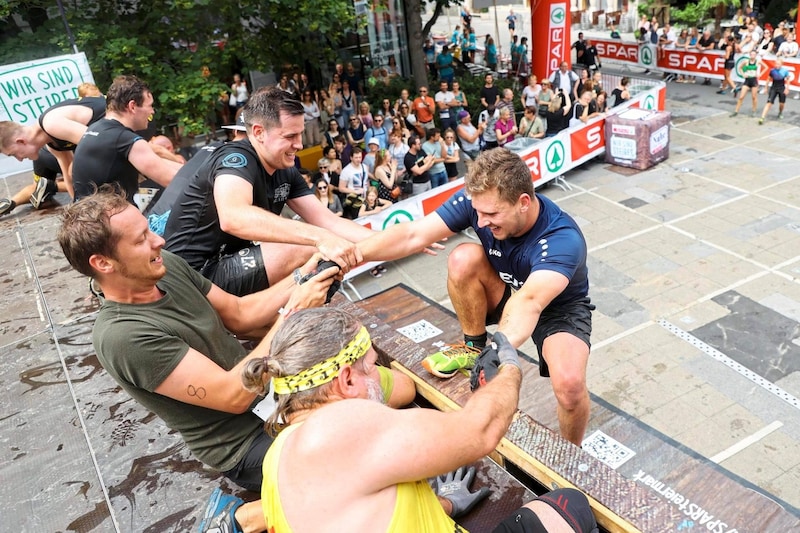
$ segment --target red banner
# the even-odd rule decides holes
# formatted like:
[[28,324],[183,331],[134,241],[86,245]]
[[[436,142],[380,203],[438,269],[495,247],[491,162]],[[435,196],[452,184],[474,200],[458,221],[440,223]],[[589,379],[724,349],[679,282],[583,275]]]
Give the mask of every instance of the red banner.
[[531,23],[533,40],[531,45],[532,59],[532,72],[542,79],[549,77],[551,73],[558,69],[562,61],[570,62],[570,17],[569,4],[561,0],[541,0],[537,2],[531,2],[531,11],[532,19]]
[[592,42],[595,46],[598,52],[598,56],[602,59],[608,59],[622,62],[635,63],[639,63],[639,43],[623,42],[619,40],[602,40],[593,38]]
[[570,133],[571,158],[573,162],[578,163],[587,158],[598,148],[605,146],[604,125],[606,120],[600,120]]
[[530,170],[532,182],[533,182],[535,187],[539,185],[543,177],[541,170],[540,150],[537,148],[521,156]]
[[711,52],[704,52],[677,50],[668,50],[660,49],[657,55],[657,68],[661,70],[674,71],[699,75],[714,74],[719,74],[723,73],[725,60],[723,53]]

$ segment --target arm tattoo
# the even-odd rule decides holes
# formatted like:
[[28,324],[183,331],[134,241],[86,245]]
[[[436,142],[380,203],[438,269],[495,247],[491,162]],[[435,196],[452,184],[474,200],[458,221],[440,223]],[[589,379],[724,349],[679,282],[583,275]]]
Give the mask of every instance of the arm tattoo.
[[187,388],[187,394],[190,396],[196,397],[201,400],[206,397],[206,390],[202,387],[195,388],[191,383]]

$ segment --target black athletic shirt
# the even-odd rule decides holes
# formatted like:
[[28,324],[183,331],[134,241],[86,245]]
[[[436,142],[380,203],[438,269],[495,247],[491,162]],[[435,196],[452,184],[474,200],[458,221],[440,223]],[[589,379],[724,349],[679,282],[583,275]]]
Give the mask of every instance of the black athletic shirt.
[[223,146],[223,142],[219,141],[204,146],[198,150],[196,154],[179,169],[166,189],[162,190],[159,195],[155,196],[151,202],[147,212],[148,214],[161,215],[170,211],[180,194],[188,185],[200,168],[217,148]]
[[92,110],[92,117],[87,125],[91,125],[104,117],[106,112],[106,101],[104,97],[82,97],[82,98],[66,100],[53,105],[46,110],[39,116],[38,121],[39,125],[43,131],[51,137],[54,141],[46,145],[54,150],[59,151],[75,151],[76,145],[65,140],[57,139],[44,128],[43,122],[46,115],[53,110],[57,108],[76,105],[88,107]]
[[217,149],[198,170],[176,199],[165,230],[166,249],[182,257],[195,269],[201,269],[206,261],[220,254],[229,254],[251,245],[251,242],[221,231],[213,193],[215,180],[218,175],[236,175],[253,186],[253,205],[263,208],[279,216],[286,201],[313,193],[296,168],[280,169],[271,175],[263,168],[251,143],[246,139],[229,143]]
[[114,119],[102,119],[89,126],[75,150],[73,169],[73,182],[76,201],[85,196],[92,194],[94,189],[93,184],[119,183],[125,192],[129,202],[134,203],[133,198],[139,187],[138,180],[139,172],[127,159],[133,144],[144,138]]

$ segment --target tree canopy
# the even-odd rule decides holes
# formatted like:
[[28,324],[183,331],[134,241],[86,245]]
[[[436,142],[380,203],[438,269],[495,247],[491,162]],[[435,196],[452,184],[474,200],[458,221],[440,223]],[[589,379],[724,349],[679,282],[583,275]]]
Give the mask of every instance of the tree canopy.
[[[350,0],[239,0],[235,2],[213,2],[209,0],[81,0],[79,5],[74,0],[65,2],[66,13],[79,50],[86,53],[98,86],[105,91],[116,74],[132,74],[141,77],[153,88],[158,108],[157,119],[164,123],[179,123],[188,132],[201,133],[226,87],[225,81],[235,72],[251,69],[262,71],[280,70],[290,65],[317,66],[334,60],[338,45],[348,32],[356,28],[357,22]],[[12,0],[0,6],[0,62],[11,63],[72,52],[61,18],[48,19],[46,9],[54,9],[53,3],[40,0]],[[18,27],[11,15],[16,15],[30,27]]]

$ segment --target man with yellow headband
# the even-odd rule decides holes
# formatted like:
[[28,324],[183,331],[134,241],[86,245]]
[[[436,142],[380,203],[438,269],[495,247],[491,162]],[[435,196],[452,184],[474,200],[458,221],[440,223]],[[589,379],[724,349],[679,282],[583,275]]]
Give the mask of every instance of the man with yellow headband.
[[[142,185],[148,188],[167,187],[182,164],[159,157],[148,143],[138,132],[146,130],[155,112],[153,105],[154,99],[149,87],[141,80],[133,76],[117,76],[106,93],[106,117],[93,123],[83,135],[74,153],[73,174],[74,199],[77,200],[92,193],[96,187],[106,183],[118,182],[125,191],[129,202],[136,204],[135,197],[139,190],[139,173],[148,179]],[[143,199],[138,202],[140,209],[145,208],[148,200]]]
[[[277,400],[276,410],[267,423],[269,433],[278,433],[264,460],[262,494],[263,509],[269,533],[297,531],[426,532],[449,533],[465,531],[450,518],[467,512],[487,491],[468,492],[473,473],[460,470],[438,479],[436,493],[426,480],[478,460],[495,449],[510,424],[517,405],[522,376],[516,351],[502,333],[495,335],[495,345],[481,362],[489,382],[480,387],[461,410],[445,413],[428,408],[394,410],[382,405],[389,384],[386,370],[376,365],[377,356],[366,329],[354,317],[337,308],[301,310],[287,319],[274,334],[269,357],[249,360],[241,376],[247,389],[264,394],[271,375]],[[538,524],[538,528],[524,531],[567,531],[570,526],[579,533],[590,532],[594,520],[584,496],[573,488],[551,493],[557,505],[538,498],[512,514],[496,531],[523,531],[522,525]]]

